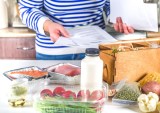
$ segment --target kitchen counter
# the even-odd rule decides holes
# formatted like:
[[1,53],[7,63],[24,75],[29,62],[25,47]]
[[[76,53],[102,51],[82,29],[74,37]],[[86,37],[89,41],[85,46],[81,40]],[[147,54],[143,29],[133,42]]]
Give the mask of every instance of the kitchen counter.
[[0,37],[13,37],[11,38],[16,37],[18,38],[19,36],[20,38],[23,37],[35,37],[36,33],[35,35],[35,32],[27,28],[16,28],[10,27],[8,28],[0,29]]
[[[63,61],[45,60],[46,61],[42,60],[0,60],[0,87],[1,91],[0,96],[0,113],[27,113],[31,112],[32,113],[36,113],[32,107],[28,106],[21,108],[14,108],[10,106],[9,105],[7,101],[7,89],[9,88],[9,84],[11,83],[9,79],[2,75],[6,71],[15,69],[24,67],[33,66],[38,66],[42,68],[45,67],[56,64],[61,63],[71,63],[76,65],[80,65],[80,61]],[[107,102],[103,109],[102,113],[117,113],[115,112],[122,113],[141,113],[138,108],[137,106],[126,106],[128,107],[122,106],[124,107],[120,106],[113,105],[109,102]]]

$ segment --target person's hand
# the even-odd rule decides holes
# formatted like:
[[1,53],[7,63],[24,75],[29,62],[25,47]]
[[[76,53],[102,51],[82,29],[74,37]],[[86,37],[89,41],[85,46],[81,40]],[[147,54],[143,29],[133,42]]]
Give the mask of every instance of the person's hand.
[[117,32],[126,33],[124,34],[134,33],[134,29],[130,26],[127,26],[125,22],[124,24],[121,18],[122,17],[117,17],[116,19],[116,23],[114,24],[114,28]]
[[55,42],[57,41],[60,36],[69,37],[69,33],[67,32],[63,26],[50,20],[46,20],[44,23],[44,26],[43,27],[45,32],[48,32],[52,41]]

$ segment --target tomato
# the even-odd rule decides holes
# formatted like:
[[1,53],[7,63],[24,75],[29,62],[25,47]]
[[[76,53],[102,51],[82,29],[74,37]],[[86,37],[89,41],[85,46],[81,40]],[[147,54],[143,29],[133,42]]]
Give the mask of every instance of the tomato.
[[40,96],[43,98],[48,97],[46,96],[52,97],[53,95],[52,91],[48,89],[44,89],[40,92]]
[[92,92],[89,98],[89,100],[93,100],[91,101],[96,100],[102,100],[100,99],[104,98],[104,94],[103,91],[99,90],[96,90]]
[[65,89],[62,87],[56,87],[53,91],[53,95],[60,96],[65,92]]
[[85,100],[83,99],[88,99],[90,96],[90,91],[88,90],[80,90],[77,95],[77,98],[80,99]]
[[75,99],[76,98],[76,94],[73,92],[69,90],[67,91],[65,91],[62,95],[62,97],[66,99],[73,98]]

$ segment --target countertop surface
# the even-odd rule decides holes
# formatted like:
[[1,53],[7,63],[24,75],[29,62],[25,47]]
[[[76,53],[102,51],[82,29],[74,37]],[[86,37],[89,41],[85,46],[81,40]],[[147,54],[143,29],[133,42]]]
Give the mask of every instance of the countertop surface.
[[18,37],[16,38],[21,37],[35,37],[36,33],[35,35],[35,32],[27,28],[16,28],[10,27],[8,28],[0,29],[0,37],[7,37],[5,38],[10,37]]
[[[7,71],[24,67],[31,66],[38,66],[42,68],[50,66],[55,64],[62,63],[71,63],[76,65],[80,65],[80,61],[63,61],[45,60],[46,61],[42,60],[0,60],[0,87],[1,91],[0,96],[0,113],[32,113],[36,113],[34,109],[33,108],[29,106],[27,107],[18,108],[14,108],[10,106],[9,105],[7,101],[7,89],[9,88],[9,84],[12,82],[9,79],[4,76],[3,75],[4,72]],[[138,106],[120,106],[112,105],[112,103],[111,102],[107,102],[103,108],[102,113],[135,113],[141,113],[138,108]]]

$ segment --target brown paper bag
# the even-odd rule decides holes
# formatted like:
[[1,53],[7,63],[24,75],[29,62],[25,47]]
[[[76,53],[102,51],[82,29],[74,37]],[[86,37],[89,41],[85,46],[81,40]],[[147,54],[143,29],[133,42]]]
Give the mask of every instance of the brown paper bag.
[[[104,81],[105,81],[110,84],[114,82],[117,82],[121,80],[125,79],[128,81],[137,81],[141,79],[144,75],[150,72],[160,72],[160,48],[152,48],[155,46],[155,41],[153,42],[148,42],[144,41],[146,42],[127,43],[119,44],[110,44],[100,45],[100,56],[101,58],[104,62],[104,68],[103,77]],[[159,41],[157,41],[156,44],[159,44]],[[151,44],[153,47],[150,47]]]

